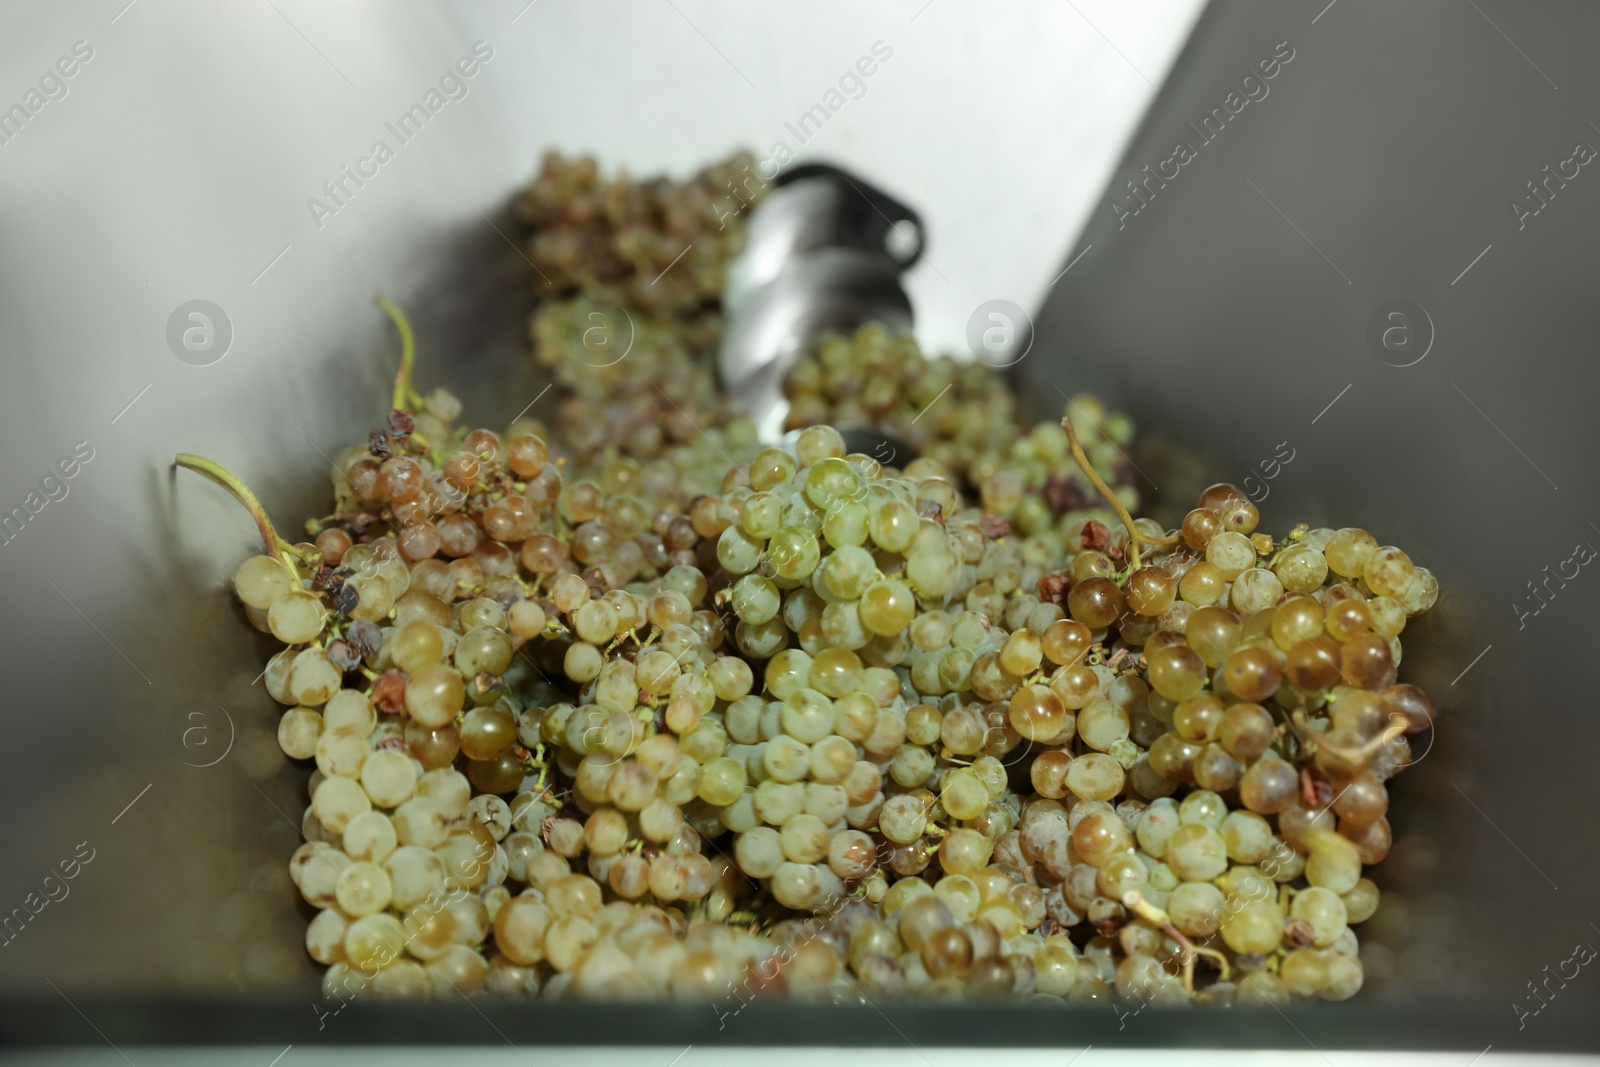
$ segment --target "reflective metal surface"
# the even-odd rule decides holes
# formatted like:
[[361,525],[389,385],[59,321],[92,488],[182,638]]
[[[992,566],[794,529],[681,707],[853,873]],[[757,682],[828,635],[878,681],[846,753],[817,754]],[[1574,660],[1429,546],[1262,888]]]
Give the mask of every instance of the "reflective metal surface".
[[[797,360],[827,332],[847,333],[868,322],[881,322],[895,332],[911,332],[912,308],[900,275],[914,263],[927,243],[923,224],[914,212],[858,176],[831,165],[797,167],[781,177],[779,186],[751,212],[745,249],[730,267],[725,292],[726,328],[719,354],[719,375],[730,395],[754,418],[761,438],[770,443],[780,440],[789,406],[781,385]],[[845,426],[871,451],[894,444],[880,434],[863,435],[865,428]]]
[[898,271],[883,258],[831,247],[793,261],[777,278],[756,292],[730,317],[722,346],[724,375],[730,393],[755,417],[762,439],[772,442],[780,438],[788,404],[782,393],[783,378],[809,344],[827,331],[847,332],[866,322],[878,321],[901,333],[911,328],[911,306],[899,283]]
[[[0,1040],[102,1047],[205,1042],[308,1044],[610,1042],[1060,1045],[1170,1045],[1461,1050],[1592,1049],[1596,983],[1586,970],[1521,1027],[1515,1010],[1589,931],[1596,886],[1592,613],[1586,584],[1564,589],[1521,628],[1513,610],[1597,521],[1592,483],[1596,200],[1576,178],[1522,225],[1506,205],[1593,135],[1595,10],[1578,4],[1220,3],[1205,20],[1124,160],[1111,167],[1126,117],[1164,80],[1165,45],[1146,56],[1110,23],[1120,5],[1024,5],[976,24],[947,7],[584,5],[114,3],[9,5],[0,14],[0,103],[19,102],[64,60],[74,69],[0,148],[0,513],[24,512],[0,547],[6,602],[0,913],[15,915],[0,953]],[[731,145],[772,142],[879,35],[897,51],[867,95],[830,120],[818,144],[923,208],[939,241],[908,278],[923,328],[955,349],[979,300],[1050,293],[1017,378],[1045,415],[1060,389],[1098,388],[1172,441],[1210,451],[1201,477],[1243,477],[1284,438],[1304,447],[1266,505],[1268,520],[1360,521],[1418,554],[1448,590],[1406,664],[1445,708],[1437,749],[1397,787],[1397,829],[1417,846],[1387,864],[1389,948],[1402,982],[1343,1006],[1279,1016],[1145,1013],[1124,1025],[1108,1010],[926,1007],[830,1011],[757,1005],[726,1029],[703,1007],[360,1005],[320,1026],[314,969],[298,947],[305,919],[283,869],[297,841],[306,770],[286,767],[272,737],[276,709],[253,678],[270,649],[229,601],[225,581],[255,535],[247,517],[213,485],[168,470],[174,451],[201,451],[238,471],[281,523],[327,508],[327,457],[380,418],[396,345],[371,295],[402,300],[418,325],[423,382],[448,381],[490,426],[551,403],[525,354],[526,271],[506,203],[546,147],[594,148],[608,162],[682,173]],[[1122,226],[1110,204],[1282,40],[1298,53],[1262,100]],[[1439,335],[1426,360],[1405,368],[1366,347],[1367,319],[1395,298],[1426,308]],[[386,132],[482,41],[495,50],[417,133]],[[1180,40],[1196,3],[1138,6]],[[223,310],[233,337],[183,310],[198,299]],[[1172,499],[1183,494],[1171,464],[1144,468]],[[356,185],[381,139],[395,155]],[[1084,189],[1103,190],[1079,239]]]
[[[936,115],[911,115],[972,43],[963,20],[835,2],[771,10],[679,0],[673,5],[525,3],[421,4],[119,0],[114,3],[10,3],[0,10],[0,103],[33,108],[0,138],[0,516],[24,509],[0,545],[0,573],[11,614],[0,647],[8,711],[0,764],[5,860],[1,865],[0,1038],[78,1042],[121,1040],[247,1040],[246,1018],[277,1026],[305,1014],[292,1040],[316,1040],[316,970],[299,946],[307,917],[285,875],[305,803],[306,769],[287,766],[273,739],[278,710],[256,680],[272,644],[249,628],[228,592],[228,576],[256,541],[248,516],[216,486],[169,467],[176,451],[204,453],[240,474],[284,529],[329,507],[329,457],[381,420],[398,348],[374,294],[402,302],[418,329],[420,383],[448,383],[487,426],[501,426],[526,408],[548,417],[554,399],[527,355],[528,270],[508,204],[547,150],[594,151],[606,167],[683,174],[739,144],[767,152],[780,136],[811,159],[829,146],[916,200],[973,198],[986,177],[935,172],[967,115],[993,109],[1009,89],[976,85]],[[1145,91],[1135,75],[1103,77],[1117,60],[1078,15],[1034,3],[999,17],[1047,68],[1073,68],[1075,81],[1050,75],[1058,94],[1103,92],[1104,107],[1070,114],[1104,158]],[[807,148],[783,128],[880,37],[895,56]],[[1151,62],[1169,61],[1199,0],[1168,0],[1140,19],[1176,18],[1152,39]],[[374,1041],[393,1028],[380,1012],[344,1030]],[[225,998],[237,1014],[189,1006],[192,997]],[[1065,233],[1072,208],[1050,202],[1057,230]],[[1049,40],[1020,27],[1072,27]]]
[[[1580,42],[1600,33],[1600,8],[1580,4],[1320,3],[1212,5],[1114,175],[1076,249],[1092,245],[1036,315],[1036,348],[1014,373],[1036,416],[1057,411],[1069,359],[1074,381],[1128,407],[1149,439],[1136,455],[1140,491],[1174,522],[1206,482],[1226,477],[1260,500],[1263,528],[1360,525],[1435,571],[1442,591],[1434,610],[1405,628],[1402,678],[1424,686],[1440,707],[1435,741],[1392,786],[1393,851],[1375,873],[1386,899],[1362,933],[1372,1001],[1454,1004],[1495,1052],[1537,1047],[1557,1020],[1588,1020],[1590,1050],[1600,985],[1574,957],[1575,946],[1600,946],[1600,855],[1589,813],[1600,805],[1590,754],[1600,746],[1592,683],[1599,585],[1581,560],[1600,543],[1594,467],[1600,370],[1593,358],[1600,200],[1573,144],[1600,147],[1588,108],[1600,81]],[[1431,1009],[1418,1009],[1418,1026],[1438,1023]]]

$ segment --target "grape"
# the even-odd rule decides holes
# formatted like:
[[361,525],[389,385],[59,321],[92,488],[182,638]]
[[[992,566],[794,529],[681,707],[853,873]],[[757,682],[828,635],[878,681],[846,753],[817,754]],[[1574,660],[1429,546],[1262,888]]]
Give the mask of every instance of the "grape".
[[277,597],[272,601],[267,616],[267,623],[274,637],[288,645],[304,644],[314,639],[321,633],[326,622],[327,612],[320,599],[305,590],[292,590]]
[[464,682],[454,668],[434,663],[412,674],[405,684],[404,705],[409,714],[420,724],[431,727],[440,727],[452,721],[460,710],[465,694]]
[[1228,861],[1227,849],[1223,837],[1210,827],[1199,823],[1187,823],[1179,826],[1168,839],[1165,852],[1165,861],[1177,875],[1187,881],[1210,881],[1227,869]]
[[342,833],[352,820],[363,814],[371,811],[371,800],[359,783],[344,777],[328,777],[317,786],[312,798],[312,811],[318,822],[329,831],[336,834]]
[[1340,952],[1329,952],[1325,958],[1328,978],[1327,983],[1320,993],[1321,998],[1332,1001],[1339,1001],[1349,999],[1359,991],[1364,981],[1364,969],[1360,961],[1353,956]]
[[1094,576],[1074,584],[1068,598],[1068,609],[1073,619],[1093,630],[1101,629],[1107,626],[1121,614],[1123,603],[1122,593],[1115,583],[1106,578]]
[[1282,667],[1278,657],[1271,649],[1242,645],[1233,652],[1223,666],[1223,679],[1229,691],[1245,701],[1259,702],[1275,694],[1282,677]]
[[1241,575],[1246,569],[1254,566],[1256,559],[1255,550],[1248,538],[1242,534],[1230,530],[1219,534],[1208,543],[1205,552],[1205,559],[1217,572],[1223,580],[1231,582]]
[[262,610],[270,609],[277,599],[290,591],[296,576],[274,555],[259,555],[247,558],[236,571],[233,580],[235,592],[246,605]]
[[382,912],[363,916],[350,923],[346,931],[343,945],[345,961],[355,968],[371,973],[384,964],[397,958],[407,943],[406,931],[394,916]]
[[1206,664],[1197,651],[1184,645],[1172,645],[1147,654],[1149,682],[1151,686],[1159,695],[1173,701],[1187,700],[1199,693],[1206,683]]
[[1246,900],[1235,909],[1224,911],[1220,929],[1223,940],[1233,952],[1266,955],[1277,949],[1283,938],[1283,915],[1272,901]]
[[[1009,703],[1008,714],[1011,725],[1025,739],[1046,743],[1061,743],[1067,739],[1062,736],[1075,726],[1082,732],[1082,719],[1069,716],[1057,695],[1048,687],[1035,685],[1016,691]],[[1086,736],[1085,741],[1097,748],[1109,747],[1096,744]],[[1124,715],[1122,736],[1126,736],[1126,719]]]

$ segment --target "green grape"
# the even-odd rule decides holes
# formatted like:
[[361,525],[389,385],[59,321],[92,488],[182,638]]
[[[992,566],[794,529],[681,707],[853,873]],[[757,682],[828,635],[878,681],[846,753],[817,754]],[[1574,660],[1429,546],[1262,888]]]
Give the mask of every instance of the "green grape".
[[822,638],[830,647],[851,650],[863,649],[871,638],[871,634],[861,620],[860,601],[842,600],[828,605],[822,615],[820,629]]
[[775,448],[762,448],[752,459],[749,466],[750,483],[759,490],[768,490],[787,482],[796,472],[796,464],[794,458],[782,450]]
[[906,577],[910,587],[925,601],[938,601],[950,592],[954,587],[956,577],[957,561],[947,545],[941,543],[918,549],[923,540],[920,532],[918,537],[913,543],[907,556]]
[[991,629],[984,617],[976,612],[966,611],[956,617],[948,641],[956,647],[972,650],[982,649],[989,645]]
[[699,790],[700,798],[711,804],[724,805],[733,803],[744,791],[746,779],[745,769],[734,760],[724,756],[717,756],[701,767]]
[[792,738],[807,744],[815,743],[832,733],[835,714],[832,700],[825,694],[815,689],[801,688],[784,699],[781,712],[781,723],[783,731]]
[[780,528],[782,515],[782,501],[777,497],[768,493],[757,493],[748,499],[740,515],[740,526],[751,537],[759,541],[764,541],[772,536]]
[[691,607],[703,602],[708,586],[704,575],[697,568],[688,566],[675,566],[662,577],[662,586],[664,590],[679,593],[684,596]]
[[782,651],[788,645],[790,632],[779,619],[775,618],[764,623],[754,624],[741,621],[735,628],[735,639],[740,651],[753,660],[768,659]]
[[730,602],[735,612],[742,621],[753,624],[765,623],[776,617],[781,605],[779,592],[769,579],[757,574],[746,574],[733,586]]
[[829,510],[823,522],[823,534],[830,546],[837,548],[862,545],[867,538],[869,522],[867,506],[855,500],[846,500]]
[[896,579],[884,579],[874,583],[863,592],[860,599],[859,612],[862,625],[871,633],[885,636],[896,635],[906,631],[915,616],[916,608],[914,594],[906,584]]
[[729,526],[722,532],[717,545],[717,559],[724,569],[732,574],[746,574],[754,569],[760,561],[765,544],[738,526]]
[[796,444],[796,455],[801,467],[812,467],[826,459],[845,456],[844,440],[837,430],[829,426],[812,426],[802,431]]
[[839,647],[823,651],[815,657],[810,669],[808,680],[811,687],[830,697],[836,698],[843,697],[861,688],[867,682],[861,659],[851,651]]
[[767,742],[762,757],[762,766],[767,777],[783,783],[799,782],[808,771],[810,763],[810,749],[806,744],[791,736],[781,734]]
[[937,696],[949,691],[941,679],[941,668],[943,656],[935,654],[922,654],[913,658],[910,673],[910,680],[917,692],[931,696]]
[[825,513],[833,511],[847,503],[860,501],[866,495],[861,475],[852,464],[841,458],[826,458],[810,466],[805,483],[804,492],[807,500]]
[[969,688],[971,671],[977,656],[970,650],[963,648],[953,648],[939,657],[937,671],[938,683],[944,692],[964,692]]
[[833,596],[840,600],[858,600],[870,585],[882,577],[871,554],[859,546],[843,546],[826,556],[821,565],[822,579]]
[[814,534],[802,528],[789,525],[778,530],[767,543],[767,555],[775,574],[787,579],[800,580],[809,579],[821,561],[821,550]]
[[806,687],[814,660],[809,654],[797,649],[790,649],[778,653],[768,661],[765,673],[766,691],[781,702]]
[[821,532],[822,520],[815,508],[808,502],[803,493],[797,489],[787,495],[784,502],[782,514],[782,525],[796,527],[810,532],[815,535]]
[[943,611],[933,610],[916,615],[910,626],[910,635],[912,643],[917,649],[924,651],[934,651],[952,643],[954,624],[948,615]]
[[920,522],[912,504],[891,497],[886,498],[875,492],[869,495],[869,532],[875,544],[887,551],[902,552],[909,547],[919,528]]

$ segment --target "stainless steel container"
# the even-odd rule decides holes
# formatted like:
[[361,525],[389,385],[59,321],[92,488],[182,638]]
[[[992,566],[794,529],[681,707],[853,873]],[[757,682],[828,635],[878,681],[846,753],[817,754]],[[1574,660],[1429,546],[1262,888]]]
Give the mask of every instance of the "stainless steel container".
[[[699,100],[710,132],[695,140],[671,123],[676,71],[610,63],[598,36],[572,89],[601,103],[508,100],[485,86],[577,44],[531,31],[543,10],[520,2],[464,9],[119,3],[9,9],[0,38],[8,94],[28,110],[0,144],[0,335],[5,367],[1,567],[13,619],[5,634],[6,729],[0,795],[7,826],[1,875],[0,1036],[13,1049],[60,1044],[62,1062],[154,1044],[524,1043],[1211,1046],[1341,1049],[1594,1050],[1595,977],[1550,981],[1594,930],[1596,800],[1589,575],[1545,585],[1580,540],[1600,544],[1594,496],[1593,240],[1600,218],[1587,167],[1560,179],[1576,140],[1595,144],[1594,10],[1583,6],[1300,0],[1271,8],[1221,1],[1204,15],[1078,242],[1060,248],[1032,350],[1013,371],[1043,418],[1058,413],[1056,389],[1098,388],[1172,446],[1139,459],[1156,497],[1209,478],[1244,479],[1285,440],[1297,451],[1264,504],[1267,523],[1360,523],[1434,567],[1446,592],[1403,667],[1440,699],[1439,743],[1396,786],[1397,851],[1383,870],[1391,898],[1377,937],[1394,977],[1351,1003],[1284,1015],[967,1005],[751,1006],[730,1026],[703,1006],[367,1002],[323,1018],[284,861],[298,842],[306,774],[276,751],[273,705],[254,678],[267,652],[224,589],[254,530],[221,491],[166,467],[173,451],[202,451],[237,469],[282,522],[326,506],[328,456],[381,417],[396,346],[369,297],[379,290],[406,302],[419,328],[422,380],[448,382],[489,422],[550,403],[525,354],[526,275],[506,195],[531,170],[530,144],[584,147],[591,129],[635,108],[647,155],[683,168],[723,150],[731,128]],[[742,78],[780,60],[785,33],[820,33],[797,8],[757,55],[717,53],[717,28],[669,8],[606,17],[654,19],[715,76],[731,107],[747,107]],[[1405,330],[1438,332],[1421,363],[1384,342],[1394,300],[1411,301]],[[941,4],[885,22],[905,64]],[[1030,166],[1015,137],[985,168],[999,197]],[[994,16],[1015,51],[1054,15]],[[954,67],[943,114],[982,123]],[[883,80],[872,103],[918,109]],[[1170,462],[1178,447],[1202,450],[1203,470]]]

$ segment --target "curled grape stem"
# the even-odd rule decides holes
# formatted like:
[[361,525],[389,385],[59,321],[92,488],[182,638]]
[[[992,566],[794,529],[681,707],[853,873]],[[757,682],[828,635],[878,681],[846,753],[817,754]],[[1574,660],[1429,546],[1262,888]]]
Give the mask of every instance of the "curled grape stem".
[[1081,471],[1107,502],[1124,524],[1129,534],[1128,552],[1130,565],[1129,572],[1138,569],[1140,562],[1138,543],[1142,542],[1152,545],[1170,545],[1178,542],[1177,536],[1156,538],[1146,535],[1138,529],[1132,516],[1095,470],[1079,441],[1069,415],[1064,415],[1060,423],[1067,435],[1071,452]]
[[377,296],[374,302],[386,312],[394,323],[401,341],[400,365],[396,373],[392,395],[391,408],[405,410],[408,406],[421,407],[421,400],[411,384],[411,379],[415,361],[415,342],[413,330],[404,312],[393,302],[382,296]]
[[299,550],[278,535],[258,498],[239,478],[217,463],[193,454],[177,454],[173,462],[175,466],[193,470],[222,486],[244,506],[255,522],[261,537],[265,554],[279,558],[297,581],[300,577],[295,563],[301,559]]
[[1202,955],[1213,958],[1218,962],[1224,982],[1229,979],[1230,969],[1226,956],[1216,950],[1196,945],[1176,928],[1164,910],[1146,900],[1137,889],[1129,889],[1123,895],[1123,903],[1142,919],[1155,925],[1178,943],[1183,952],[1183,978],[1185,986],[1190,994],[1194,993],[1194,969],[1197,956]]
[[1392,716],[1392,724],[1366,743],[1359,746],[1349,748],[1327,744],[1325,741],[1317,742],[1319,746],[1354,766],[1367,764],[1376,753],[1406,730],[1404,720],[1396,721],[1400,716]]

